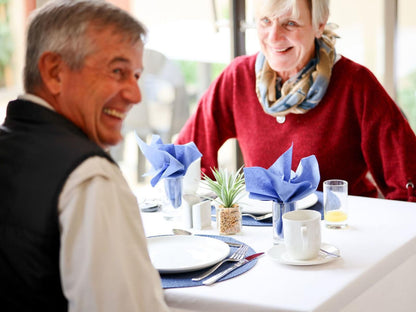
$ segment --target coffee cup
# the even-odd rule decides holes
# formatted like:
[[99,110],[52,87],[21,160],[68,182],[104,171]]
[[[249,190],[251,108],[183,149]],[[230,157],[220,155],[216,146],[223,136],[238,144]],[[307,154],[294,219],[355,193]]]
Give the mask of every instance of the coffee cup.
[[312,210],[295,210],[284,214],[282,218],[283,222],[284,240],[287,253],[293,260],[309,260],[317,257],[321,246],[321,215],[319,212]]

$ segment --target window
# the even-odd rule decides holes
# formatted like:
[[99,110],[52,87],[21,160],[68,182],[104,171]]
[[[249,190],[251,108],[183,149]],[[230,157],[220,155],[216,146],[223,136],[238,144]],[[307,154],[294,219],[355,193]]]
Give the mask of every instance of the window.
[[401,107],[414,131],[416,133],[416,21],[414,17],[414,13],[416,9],[416,2],[413,0],[399,0],[398,5],[398,24],[396,44],[396,56],[397,98],[398,102]]

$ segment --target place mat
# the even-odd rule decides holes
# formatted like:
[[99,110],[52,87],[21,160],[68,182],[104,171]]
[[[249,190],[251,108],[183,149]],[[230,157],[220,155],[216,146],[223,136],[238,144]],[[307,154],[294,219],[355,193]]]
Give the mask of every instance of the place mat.
[[[204,280],[198,281],[192,281],[192,278],[197,276],[208,270],[209,267],[203,269],[190,272],[180,273],[160,274],[163,289],[174,288],[191,287],[203,285]],[[258,259],[254,259],[248,263],[238,268],[222,278],[218,282],[233,278],[244,273],[252,268],[256,264]],[[233,238],[227,236],[211,235],[196,235],[199,236],[203,236],[210,237],[221,240],[221,241],[234,243],[245,244]],[[220,268],[215,271],[217,273],[235,264],[235,262],[225,262]],[[249,246],[246,256],[251,255],[255,253],[254,249]],[[238,247],[230,247],[230,252],[229,257]]]
[[[272,217],[269,218],[264,220],[257,221],[252,218],[247,216],[243,216],[242,219],[242,225],[245,226],[272,226]],[[315,192],[318,197],[318,201],[312,206],[304,209],[313,210],[315,210],[321,213],[321,217],[323,221],[324,216],[323,211],[323,193],[319,191]],[[215,210],[215,206],[211,206],[211,210],[212,220],[215,221],[216,219],[215,214],[216,214]]]

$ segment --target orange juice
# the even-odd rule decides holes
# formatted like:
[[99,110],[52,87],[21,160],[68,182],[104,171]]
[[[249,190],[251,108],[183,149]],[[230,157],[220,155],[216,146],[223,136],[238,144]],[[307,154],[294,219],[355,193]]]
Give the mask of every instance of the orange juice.
[[326,213],[325,214],[325,220],[329,222],[333,222],[336,223],[346,221],[348,216],[346,212],[338,210],[333,210],[335,211],[330,211]]

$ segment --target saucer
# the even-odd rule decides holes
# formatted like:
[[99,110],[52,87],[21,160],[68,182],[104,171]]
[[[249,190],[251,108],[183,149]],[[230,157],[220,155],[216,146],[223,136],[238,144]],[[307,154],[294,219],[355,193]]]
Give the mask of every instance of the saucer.
[[[329,255],[325,255],[321,253],[314,259],[304,260],[296,260],[291,258],[286,251],[285,244],[274,245],[267,253],[273,260],[275,260],[280,263],[291,265],[317,265],[327,263],[339,258]],[[321,248],[337,255],[340,255],[340,252],[338,248],[330,244],[322,243]]]

